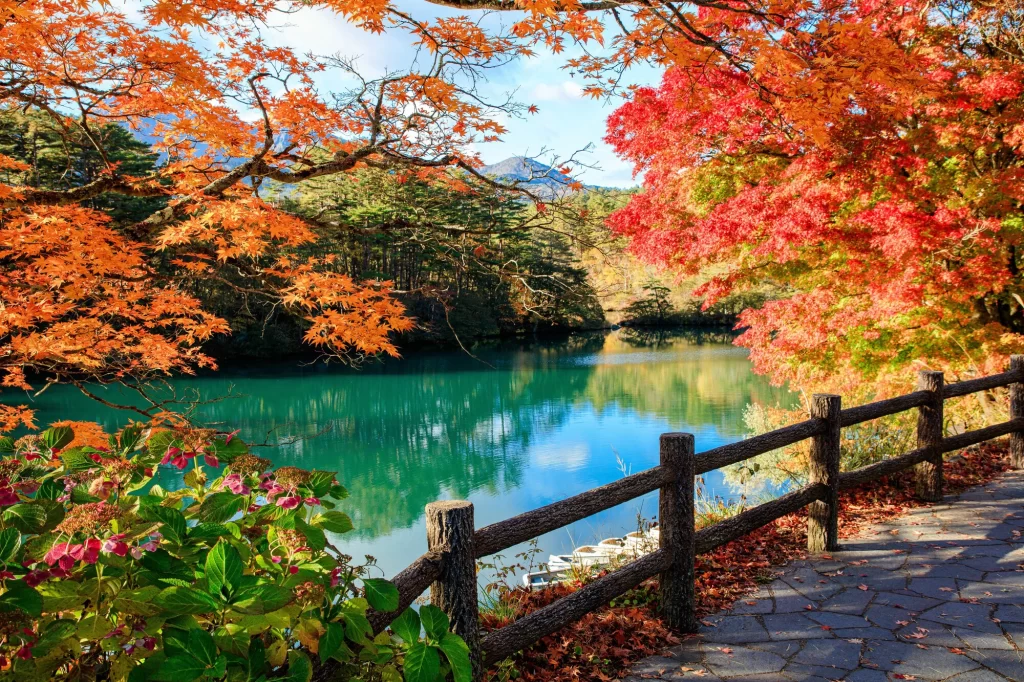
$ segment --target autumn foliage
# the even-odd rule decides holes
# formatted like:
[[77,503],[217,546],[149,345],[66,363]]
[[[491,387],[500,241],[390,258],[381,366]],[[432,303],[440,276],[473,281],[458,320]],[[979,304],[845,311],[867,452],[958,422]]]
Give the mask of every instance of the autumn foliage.
[[647,259],[710,277],[700,293],[708,304],[729,293],[772,281],[780,298],[743,314],[741,344],[750,347],[756,367],[780,381],[839,388],[867,381],[882,389],[909,364],[946,370],[950,377],[1001,370],[1007,354],[1021,351],[1024,320],[1019,254],[1024,221],[1024,16],[1019,3],[999,0],[990,3],[857,1],[850,3],[745,3],[698,10],[710,39],[705,47],[691,43],[675,53],[659,87],[639,89],[610,119],[608,141],[643,174],[644,191],[613,218],[616,229],[631,237],[634,251]]

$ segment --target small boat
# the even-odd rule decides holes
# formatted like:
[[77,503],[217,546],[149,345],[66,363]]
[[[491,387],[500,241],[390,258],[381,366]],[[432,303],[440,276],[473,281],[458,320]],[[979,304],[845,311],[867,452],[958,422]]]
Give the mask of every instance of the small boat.
[[527,573],[523,575],[523,585],[528,589],[542,589],[559,582],[563,581],[566,577],[564,572],[556,571],[537,571]]

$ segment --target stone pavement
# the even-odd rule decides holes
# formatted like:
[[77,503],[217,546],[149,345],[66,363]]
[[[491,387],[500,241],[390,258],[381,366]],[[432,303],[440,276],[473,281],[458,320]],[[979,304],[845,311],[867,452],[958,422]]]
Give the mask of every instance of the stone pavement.
[[809,681],[887,682],[891,680],[944,680],[959,682],[1024,681],[1024,472],[1011,472],[988,485],[946,498],[943,503],[918,509],[843,542],[842,550],[819,560],[795,562],[779,572],[775,581],[733,605],[731,610],[703,619],[699,634],[660,656],[646,658],[633,666],[628,682],[650,679],[672,680]]

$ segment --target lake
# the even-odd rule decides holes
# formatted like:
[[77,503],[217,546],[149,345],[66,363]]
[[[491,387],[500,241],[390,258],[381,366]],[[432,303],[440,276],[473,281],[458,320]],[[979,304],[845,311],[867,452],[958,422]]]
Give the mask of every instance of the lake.
[[[358,369],[291,362],[174,380],[175,390],[196,389],[203,397],[238,396],[201,407],[202,416],[254,443],[284,438],[289,442],[258,453],[279,463],[334,471],[352,495],[340,507],[352,516],[357,530],[334,540],[339,547],[359,559],[366,553],[375,557],[385,576],[393,576],[426,549],[424,505],[437,499],[468,499],[474,503],[478,528],[657,465],[659,433],[683,430],[695,434],[698,452],[744,438],[743,411],[748,403],[793,405],[792,395],[753,374],[745,350],[732,346],[730,334],[690,331],[667,335],[621,330],[582,334],[555,341],[498,344],[470,355],[460,352],[410,353],[407,358],[365,365]],[[648,518],[658,512],[655,493],[539,538],[543,556],[636,529],[638,514]],[[127,422],[132,413],[106,409],[68,387],[52,387],[35,400],[39,424],[59,419],[95,420],[113,429]],[[717,471],[705,476],[708,493],[728,497],[732,494]],[[177,488],[180,472],[168,467],[159,473],[164,487]],[[106,388],[103,396],[124,401],[123,389]]]

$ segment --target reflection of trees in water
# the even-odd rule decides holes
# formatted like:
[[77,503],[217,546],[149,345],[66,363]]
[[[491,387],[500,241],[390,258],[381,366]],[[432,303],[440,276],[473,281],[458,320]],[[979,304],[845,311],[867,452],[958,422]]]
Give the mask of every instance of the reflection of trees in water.
[[681,340],[697,345],[708,344],[731,344],[737,335],[725,328],[656,327],[624,327],[618,333],[619,339],[630,346],[655,349],[660,349],[671,346]]
[[351,495],[344,508],[353,512],[358,533],[375,537],[412,524],[423,514],[424,505],[447,494],[461,499],[480,489],[496,495],[521,485],[528,447],[542,433],[563,424],[575,397],[585,390],[589,369],[555,372],[526,368],[499,372],[433,358],[424,360],[427,366],[449,365],[444,371],[347,375],[342,382],[336,374],[307,376],[298,381],[281,381],[263,390],[250,384],[245,391],[259,397],[230,405],[216,405],[204,412],[208,418],[230,420],[249,434],[282,423],[285,413],[294,426],[281,431],[310,435],[330,425],[330,432],[283,448],[275,458],[304,467],[336,471]]
[[[426,504],[445,495],[464,498],[479,490],[498,496],[524,484],[529,446],[565,423],[574,408],[593,406],[598,413],[613,405],[669,421],[673,428],[712,424],[723,433],[741,435],[740,413],[749,400],[774,403],[779,399],[762,378],[752,376],[744,352],[720,344],[732,337],[705,331],[668,333],[653,348],[624,333],[579,334],[562,340],[537,340],[522,344],[501,344],[473,350],[487,365],[460,353],[423,354],[356,372],[314,369],[297,372],[293,366],[175,382],[180,386],[197,386],[205,396],[224,395],[231,387],[246,397],[205,406],[203,418],[241,431],[250,440],[262,441],[270,431],[275,436],[314,436],[271,451],[269,456],[279,463],[336,471],[351,495],[342,508],[353,514],[358,534],[375,537],[416,523]],[[96,419],[100,414],[95,403],[55,386],[45,394],[44,418]],[[181,472],[162,472],[161,484],[173,489]],[[105,412],[101,418],[123,424],[128,415]]]
[[[711,425],[724,435],[740,437],[746,432],[742,423],[742,411],[748,403],[788,404],[791,399],[787,392],[772,387],[765,378],[753,374],[745,351],[722,344],[735,338],[726,332],[685,329],[664,329],[660,341],[642,344],[631,328],[610,336],[604,348],[607,355],[617,352],[634,353],[636,360],[620,365],[612,363],[597,365],[585,395],[599,412],[612,405],[634,410],[643,416],[655,416],[666,420],[675,428]],[[654,347],[660,354],[647,361],[642,355]],[[665,357],[667,353],[677,353],[679,358]]]

